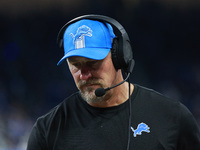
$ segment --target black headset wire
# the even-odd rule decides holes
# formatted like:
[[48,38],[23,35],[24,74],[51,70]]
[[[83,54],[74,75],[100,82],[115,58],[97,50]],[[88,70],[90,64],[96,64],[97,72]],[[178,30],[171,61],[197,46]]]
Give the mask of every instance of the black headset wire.
[[130,140],[131,126],[132,117],[131,116],[132,110],[131,106],[132,108],[131,103],[131,89],[130,76],[128,77],[128,81],[129,85],[128,83],[129,91],[129,115],[128,128],[128,139],[127,146],[127,150],[129,150],[130,144]]

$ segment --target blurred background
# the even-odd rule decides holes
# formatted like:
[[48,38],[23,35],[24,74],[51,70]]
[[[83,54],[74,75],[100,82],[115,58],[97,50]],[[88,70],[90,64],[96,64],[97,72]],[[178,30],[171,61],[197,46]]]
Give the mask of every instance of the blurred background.
[[63,55],[63,51],[59,49],[56,43],[57,33],[64,24],[75,17],[86,14],[98,14],[107,15],[117,20],[124,26],[130,37],[134,51],[134,56],[136,63],[131,79],[132,82],[158,91],[171,98],[179,100],[186,105],[193,114],[200,126],[200,25],[200,1],[196,0],[94,0],[31,0],[27,1],[19,0],[1,0],[0,3],[0,150],[25,150],[28,137],[32,126],[38,117],[46,113],[52,108],[62,101],[66,97],[77,91],[67,66],[65,63],[58,67],[56,64]]

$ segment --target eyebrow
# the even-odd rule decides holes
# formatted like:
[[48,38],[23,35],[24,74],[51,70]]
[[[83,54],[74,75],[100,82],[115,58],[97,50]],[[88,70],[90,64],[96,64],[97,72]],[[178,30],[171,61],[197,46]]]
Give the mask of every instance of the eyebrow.
[[[71,63],[75,62],[79,62],[81,58],[82,57],[77,57],[79,56],[75,57],[71,57],[67,58],[67,61]],[[89,61],[91,60],[92,62],[92,59],[87,58],[83,59],[86,61],[84,62]]]
[[68,60],[66,61],[71,62],[75,62],[77,60],[75,59],[74,59],[71,57],[66,59]]

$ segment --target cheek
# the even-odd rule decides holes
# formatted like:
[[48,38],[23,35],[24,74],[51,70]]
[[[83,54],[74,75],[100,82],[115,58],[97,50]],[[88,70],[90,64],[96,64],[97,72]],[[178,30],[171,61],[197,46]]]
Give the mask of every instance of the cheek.
[[77,86],[78,81],[79,83],[80,77],[80,71],[77,71],[79,70],[72,68],[74,67],[69,67],[71,73],[73,78],[74,78],[74,80]]
[[112,83],[115,78],[116,74],[116,70],[112,64],[110,63],[112,62],[108,62],[101,68],[102,69],[98,71],[100,76],[100,79],[101,77],[104,81],[104,83],[108,86],[110,86],[114,83]]
[[78,74],[76,73],[72,74],[72,75],[76,84],[80,81],[78,80],[80,79]]
[[116,71],[116,70],[113,65],[112,61],[107,61],[103,68],[101,69],[103,69],[105,73],[112,75],[117,72]]

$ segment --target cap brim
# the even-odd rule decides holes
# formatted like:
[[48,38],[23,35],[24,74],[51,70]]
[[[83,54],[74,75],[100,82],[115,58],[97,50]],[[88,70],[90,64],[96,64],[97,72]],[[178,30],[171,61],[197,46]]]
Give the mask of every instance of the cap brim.
[[65,55],[61,58],[61,60],[56,64],[59,65],[60,65],[66,58],[74,56],[78,56],[87,58],[97,60],[101,60],[105,58],[108,54],[110,50],[110,47],[109,49],[103,48],[80,48],[82,49],[77,49],[70,51]]

